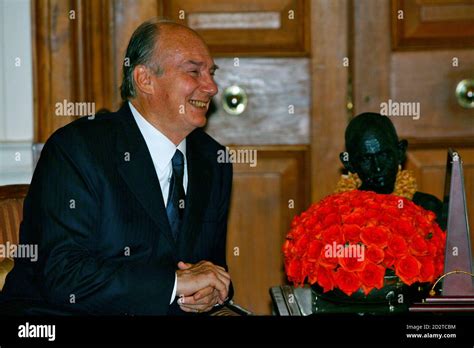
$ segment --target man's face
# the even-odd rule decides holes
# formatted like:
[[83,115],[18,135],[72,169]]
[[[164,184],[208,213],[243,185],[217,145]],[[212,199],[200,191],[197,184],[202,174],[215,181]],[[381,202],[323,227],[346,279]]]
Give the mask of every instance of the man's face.
[[211,100],[218,90],[213,78],[214,72],[217,68],[204,42],[195,34],[188,30],[180,28],[171,30],[165,26],[162,31],[157,51],[158,60],[163,72],[161,76],[154,75],[156,89],[151,101],[154,109],[162,121],[166,123],[166,127],[172,131],[189,132],[206,124],[206,114]]
[[368,129],[362,135],[359,139],[355,149],[349,152],[353,154],[350,160],[353,167],[362,181],[361,190],[369,190],[374,192],[387,194],[393,192],[399,163],[398,149],[396,143],[390,140],[387,135]]

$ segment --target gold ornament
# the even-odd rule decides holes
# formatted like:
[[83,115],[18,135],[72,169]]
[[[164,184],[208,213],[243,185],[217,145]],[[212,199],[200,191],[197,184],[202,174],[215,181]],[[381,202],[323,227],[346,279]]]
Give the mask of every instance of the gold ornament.
[[[393,195],[404,197],[411,201],[417,189],[416,180],[411,171],[407,170],[401,170],[400,165],[399,168],[394,187]],[[335,193],[339,193],[353,190],[357,189],[361,186],[362,182],[356,173],[350,173],[347,175],[342,175],[339,181],[336,186]]]

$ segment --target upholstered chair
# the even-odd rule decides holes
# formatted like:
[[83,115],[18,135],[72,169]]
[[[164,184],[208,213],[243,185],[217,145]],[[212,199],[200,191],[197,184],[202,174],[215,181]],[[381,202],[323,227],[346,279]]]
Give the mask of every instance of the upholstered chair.
[[[28,191],[29,185],[8,185],[4,186],[0,186],[0,244],[1,248],[0,251],[5,251],[7,245],[18,244],[19,240],[19,229],[23,214],[23,201]],[[6,257],[5,253],[1,252],[0,255],[0,291],[3,287],[6,276],[13,267],[13,259]]]

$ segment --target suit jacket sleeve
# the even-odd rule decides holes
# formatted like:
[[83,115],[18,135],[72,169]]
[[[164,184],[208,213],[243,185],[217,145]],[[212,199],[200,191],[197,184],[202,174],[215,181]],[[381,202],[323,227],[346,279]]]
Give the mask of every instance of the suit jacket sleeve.
[[[233,169],[231,163],[226,163],[223,167],[223,176],[222,183],[223,187],[221,188],[222,196],[222,200],[219,205],[220,209],[218,214],[218,237],[216,241],[215,253],[214,262],[228,270],[226,259],[226,247],[227,229],[227,225],[232,187]],[[231,282],[229,292],[229,299],[232,299],[234,292],[233,287]]]
[[30,187],[30,212],[39,248],[39,263],[38,267],[42,294],[49,303],[75,311],[102,314],[121,314],[158,315],[167,313],[175,278],[175,265],[147,262],[133,256],[119,255],[112,257],[105,257],[94,248],[94,241],[101,222],[101,201],[94,184],[93,166],[88,166],[88,158],[80,156],[81,151],[71,151],[71,145],[64,146],[63,139],[54,134],[44,147]]

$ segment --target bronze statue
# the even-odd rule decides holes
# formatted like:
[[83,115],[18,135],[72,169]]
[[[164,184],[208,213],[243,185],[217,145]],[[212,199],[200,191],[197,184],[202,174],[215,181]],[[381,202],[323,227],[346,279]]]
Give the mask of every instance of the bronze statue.
[[412,193],[409,188],[397,188],[398,179],[409,176],[409,172],[401,171],[401,165],[405,161],[408,142],[404,140],[399,140],[397,133],[390,119],[377,113],[362,113],[351,120],[345,131],[346,152],[340,153],[340,158],[344,166],[358,181],[357,188],[361,190],[368,190],[383,194],[397,194],[411,199],[416,204],[435,213],[440,227],[445,230],[446,220],[443,216],[443,203],[433,195],[416,191],[416,186],[414,178],[407,178],[405,186],[412,186]]

